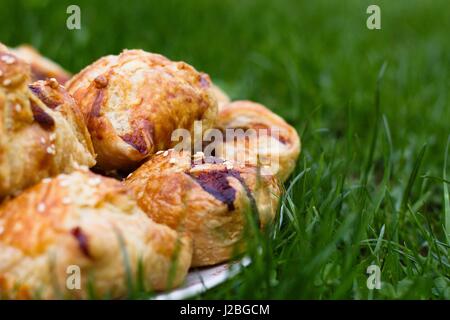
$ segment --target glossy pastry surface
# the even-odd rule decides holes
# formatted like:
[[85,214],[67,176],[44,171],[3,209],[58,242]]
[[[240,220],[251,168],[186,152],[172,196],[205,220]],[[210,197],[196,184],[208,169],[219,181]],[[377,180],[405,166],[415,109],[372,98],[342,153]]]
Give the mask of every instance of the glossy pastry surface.
[[92,167],[95,163],[95,157],[91,140],[80,111],[74,100],[55,79],[30,83],[30,66],[18,58],[9,51],[0,49],[0,199],[6,196],[15,194],[24,188],[33,184],[46,177],[74,170],[80,166]]
[[177,143],[171,139],[175,129],[183,128],[193,132],[195,121],[202,121],[203,130],[210,128],[217,117],[217,101],[211,90],[211,83],[208,75],[198,72],[191,66],[183,62],[174,62],[160,55],[138,50],[124,50],[120,55],[103,57],[86,68],[72,78],[67,84],[67,88],[80,105],[93,140],[95,150],[98,155],[98,166],[104,170],[134,168],[147,157],[159,150],[169,148]]
[[[177,286],[183,281],[191,262],[192,252],[191,240],[178,234],[166,226],[155,223],[139,209],[134,199],[119,181],[97,175],[87,171],[79,170],[68,175],[63,174],[51,179],[46,179],[39,184],[26,190],[19,196],[0,205],[0,291],[3,297],[28,299],[33,298],[51,299],[66,298],[88,298],[88,290],[93,290],[97,298],[107,297],[116,298],[125,296],[130,288],[129,280],[135,284],[140,277],[140,283],[147,290],[163,290]],[[80,277],[78,287],[75,277],[77,273]]]
[[288,178],[294,169],[300,152],[300,139],[296,130],[280,117],[261,104],[249,101],[235,101],[222,107],[219,113],[216,126],[223,132],[224,140],[222,148],[217,148],[216,155],[220,157],[241,163],[247,163],[255,165],[260,165],[263,173],[274,174],[283,182]]
[[[272,176],[259,176],[256,167],[234,165],[230,162],[224,162],[219,159],[205,159],[201,153],[191,156],[189,152],[168,150],[154,156],[145,163],[127,178],[125,184],[133,190],[139,205],[154,221],[165,224],[176,230],[189,234],[194,240],[194,250],[192,266],[203,266],[216,264],[230,259],[237,253],[241,253],[245,245],[242,241],[244,229],[251,214],[262,228],[273,220],[277,211],[279,198],[281,191],[276,178]],[[208,163],[213,161],[217,163]]]
[[11,52],[15,55],[29,64],[31,68],[32,74],[32,81],[45,80],[49,78],[55,78],[59,83],[63,85],[70,79],[71,75],[68,71],[64,70],[61,66],[40,54],[37,50],[32,47],[28,45],[22,45],[15,48],[11,48]]
[[224,91],[218,86],[214,84],[212,84],[211,88],[213,93],[216,98],[218,103],[218,108],[220,112],[221,108],[231,102],[231,100],[227,93]]

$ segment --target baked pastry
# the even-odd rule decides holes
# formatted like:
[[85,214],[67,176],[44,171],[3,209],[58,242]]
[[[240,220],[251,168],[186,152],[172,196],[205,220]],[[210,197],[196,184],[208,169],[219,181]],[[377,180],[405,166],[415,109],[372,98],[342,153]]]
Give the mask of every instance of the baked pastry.
[[65,70],[59,65],[47,58],[41,55],[37,50],[32,47],[28,45],[22,45],[16,48],[11,48],[11,52],[18,57],[26,62],[31,66],[32,76],[32,81],[42,80],[46,80],[48,78],[54,78],[62,85],[71,78],[71,74]]
[[4,48],[0,50],[0,199],[17,192],[37,182],[46,177],[74,170],[81,165],[90,166],[96,164],[91,140],[81,114],[75,102],[65,90],[55,79],[40,81],[28,85],[30,81],[30,67]]
[[132,169],[150,155],[159,150],[166,149],[179,142],[170,140],[173,132],[176,128],[184,128],[193,131],[195,120],[201,120],[203,130],[210,128],[217,115],[217,102],[211,90],[211,83],[208,75],[197,72],[194,68],[183,62],[173,62],[163,56],[139,50],[126,50],[117,56],[105,56],[84,69],[67,83],[68,90],[78,102],[83,113],[97,154],[98,167],[104,170],[123,169]]
[[192,159],[189,151],[183,151],[167,150],[153,156],[126,179],[125,183],[134,193],[140,207],[156,222],[165,224],[174,229],[192,236],[194,244],[194,251],[192,261],[192,267],[212,265],[228,260],[244,249],[243,233],[250,214],[254,214],[262,228],[273,220],[277,211],[279,198],[281,191],[277,181],[274,176],[259,176],[256,167],[246,166],[235,166],[230,162],[224,162],[217,158],[203,158],[203,153],[196,153]]
[[[3,297],[14,299],[24,299],[87,298],[89,287],[93,290],[97,298],[107,297],[112,298],[122,297],[131,289],[128,283],[135,285],[138,278],[146,290],[161,290],[174,287],[180,284],[186,276],[192,258],[192,241],[185,236],[181,236],[166,226],[155,223],[142,212],[126,188],[118,181],[100,176],[87,171],[80,170],[67,175],[63,174],[51,179],[47,179],[25,191],[17,197],[0,205],[0,292]],[[79,287],[75,277],[79,276]]]
[[230,98],[229,97],[221,88],[214,84],[212,84],[211,88],[214,95],[215,96],[218,103],[218,108],[220,112],[221,108],[231,102]]
[[251,101],[236,101],[224,106],[219,113],[216,126],[223,132],[224,140],[222,146],[216,148],[216,156],[241,163],[247,163],[261,166],[262,174],[274,174],[283,182],[287,179],[294,169],[300,152],[300,139],[295,129],[278,116],[262,105]]

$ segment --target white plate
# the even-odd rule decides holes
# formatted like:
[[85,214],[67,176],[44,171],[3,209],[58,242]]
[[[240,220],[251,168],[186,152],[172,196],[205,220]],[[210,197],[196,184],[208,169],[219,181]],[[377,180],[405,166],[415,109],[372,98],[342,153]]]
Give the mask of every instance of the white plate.
[[224,282],[237,274],[245,267],[249,265],[251,261],[249,257],[245,257],[241,260],[236,262],[228,263],[206,268],[196,269],[193,270],[188,273],[185,283],[181,286],[171,291],[162,293],[155,296],[153,299],[160,300],[175,300],[186,299],[204,292]]

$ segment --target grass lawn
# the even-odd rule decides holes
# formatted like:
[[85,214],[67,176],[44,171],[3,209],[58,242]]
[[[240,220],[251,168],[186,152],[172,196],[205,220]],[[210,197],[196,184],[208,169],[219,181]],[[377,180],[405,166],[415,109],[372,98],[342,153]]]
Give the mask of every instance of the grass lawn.
[[[238,276],[197,298],[376,299],[407,298],[432,299],[450,299],[450,205],[448,189],[450,181],[449,137],[450,131],[450,2],[446,0],[420,1],[407,0],[397,1],[282,1],[243,0],[149,1],[87,1],[2,0],[0,15],[0,41],[12,46],[25,42],[30,43],[71,71],[76,72],[100,56],[119,52],[124,48],[139,48],[163,54],[174,60],[184,60],[207,73],[235,99],[251,99],[267,105],[297,128],[302,140],[302,151],[296,172],[286,184],[287,192],[282,205],[283,223],[275,228],[275,240],[268,232],[252,239],[253,263]],[[77,3],[81,9],[81,31],[71,31],[66,28],[66,6]],[[381,30],[368,30],[366,8],[375,3],[381,7]],[[368,290],[366,283],[370,264],[381,267],[382,290]]]

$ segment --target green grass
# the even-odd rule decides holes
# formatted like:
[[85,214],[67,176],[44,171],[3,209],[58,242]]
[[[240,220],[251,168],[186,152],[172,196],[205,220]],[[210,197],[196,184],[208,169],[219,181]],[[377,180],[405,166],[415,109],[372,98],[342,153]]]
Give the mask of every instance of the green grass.
[[[448,137],[450,133],[449,75],[450,69],[450,3],[446,1],[263,1],[259,0],[185,1],[71,1],[3,0],[0,12],[0,41],[10,45],[29,42],[74,73],[102,55],[119,52],[122,48],[141,48],[166,55],[172,59],[184,60],[205,71],[235,99],[248,98],[265,104],[288,120],[300,133],[303,146],[296,173],[288,184],[282,207],[284,219],[273,240],[266,234],[253,238],[252,247],[253,263],[238,276],[198,298],[380,299],[390,298],[450,299],[450,208],[448,190]],[[82,31],[70,31],[65,28],[66,6],[78,2],[82,12]],[[366,7],[374,2],[381,6],[382,30],[372,32],[366,28]],[[373,263],[381,267],[382,290],[368,290],[366,268]]]

